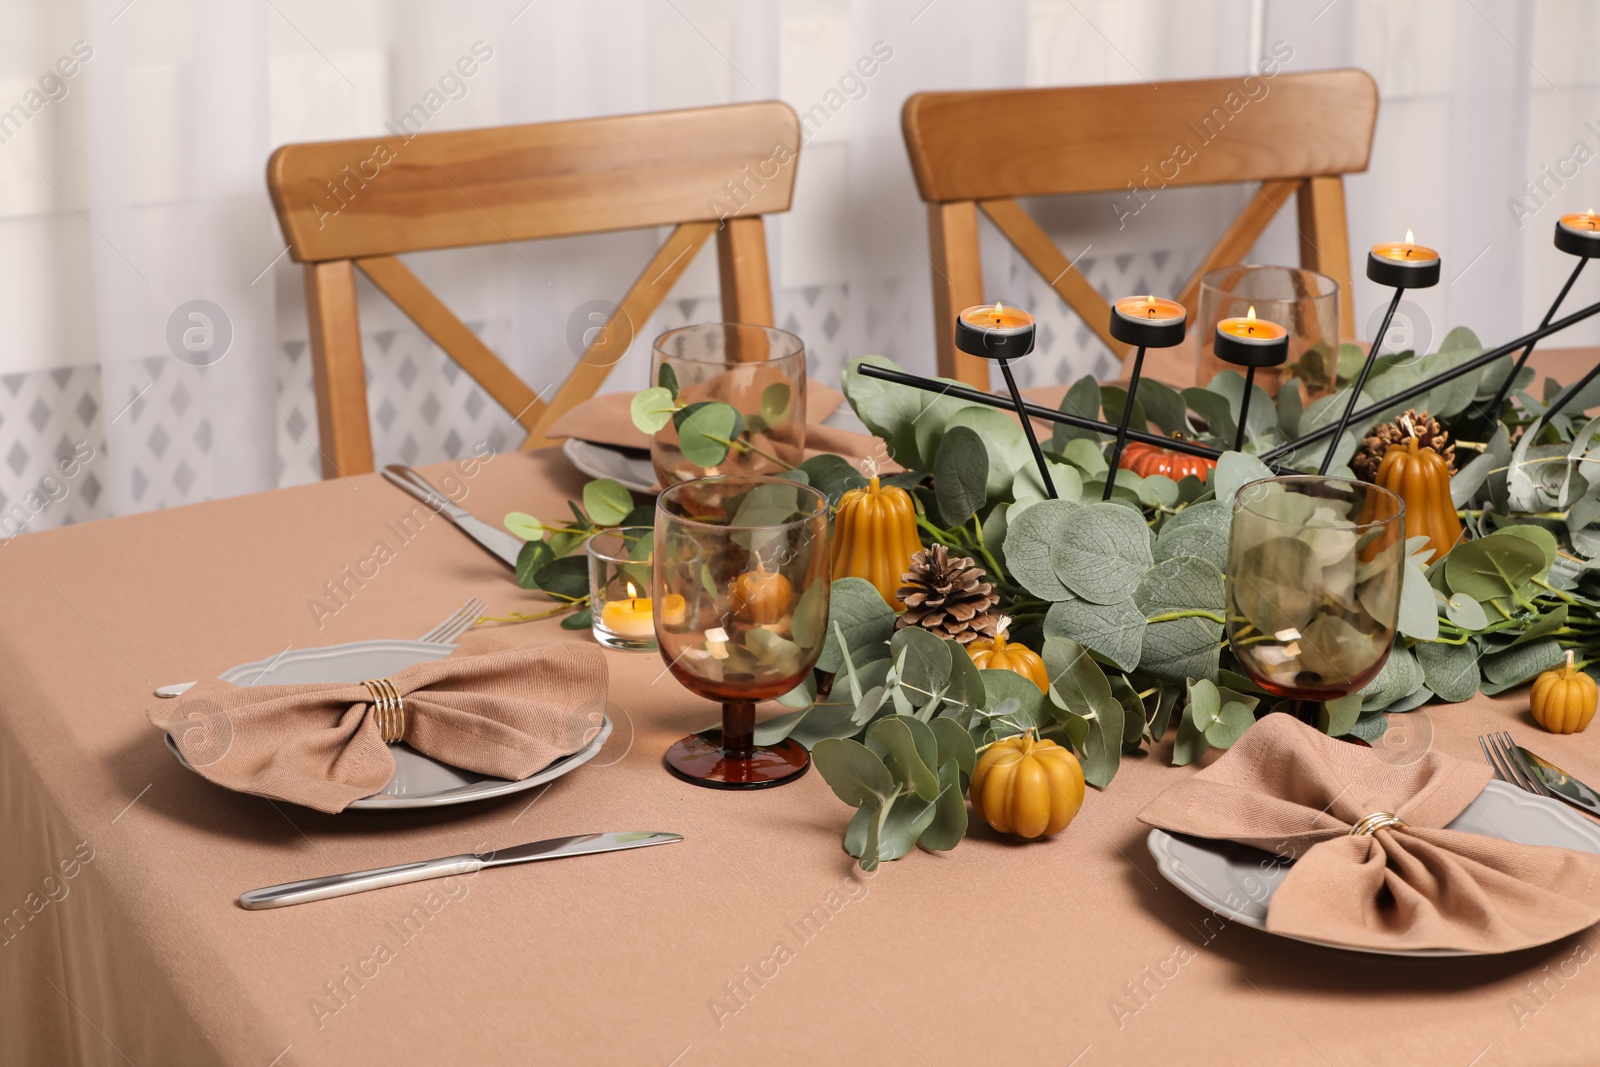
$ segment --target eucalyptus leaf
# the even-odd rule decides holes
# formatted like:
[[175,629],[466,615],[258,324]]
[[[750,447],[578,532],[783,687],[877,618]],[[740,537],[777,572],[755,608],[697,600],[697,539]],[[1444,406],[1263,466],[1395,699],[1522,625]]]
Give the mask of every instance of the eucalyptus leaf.
[[[1398,630],[1407,637],[1417,640],[1430,642],[1437,639],[1439,632],[1437,603],[1425,572],[1415,563],[1407,559],[1403,568],[1398,620]],[[1384,583],[1370,582],[1363,585],[1364,590]],[[1373,612],[1374,617],[1383,617],[1379,613]]]
[[839,799],[853,808],[871,803],[880,804],[897,791],[894,780],[882,759],[860,743],[853,740],[836,738],[819,741],[812,751],[812,758],[819,772]]
[[843,457],[830,453],[822,453],[808,459],[800,465],[799,470],[805,473],[809,484],[828,497],[830,506],[836,506],[844,493],[852,489],[865,487],[869,480],[853,465]]
[[591,609],[585,607],[562,618],[560,622],[560,628],[571,631],[587,631],[591,629],[593,618]]
[[586,483],[582,492],[584,507],[591,521],[599,526],[614,526],[620,524],[634,508],[632,496],[628,490],[614,479],[599,479]]
[[1558,606],[1539,617],[1532,624],[1527,626],[1511,643],[1511,647],[1527,644],[1541,639],[1556,632],[1567,624],[1569,608],[1564,604]]
[[536,574],[555,559],[555,554],[548,543],[541,541],[526,541],[519,551],[516,570],[518,585],[525,589],[537,589]]
[[764,388],[760,399],[759,416],[769,428],[784,420],[788,413],[791,394],[790,386],[783,382],[775,382]]
[[1102,789],[1114,777],[1120,760],[1125,714],[1124,706],[1115,696],[1103,671],[1075,642],[1057,637],[1045,637],[1043,656],[1050,674],[1052,703],[1075,716],[1088,720],[1089,728],[1083,742],[1083,767],[1086,781]]
[[[828,633],[816,669],[831,673],[837,673],[844,664],[842,648],[847,646],[852,656],[864,661],[887,655],[889,640],[894,631],[895,613],[872,584],[861,578],[845,577],[833,581],[830,588]],[[845,646],[841,646],[839,635],[842,631]]]
[[902,795],[894,799],[880,826],[878,856],[879,862],[896,860],[908,853],[923,833],[931,824],[935,815],[934,803],[913,795]]
[[506,515],[503,521],[505,528],[514,535],[525,541],[538,541],[543,540],[545,532],[544,524],[535,517],[522,512],[511,512]]
[[1032,595],[1051,602],[1069,599],[1073,594],[1057,575],[1051,560],[1052,546],[1070,536],[1069,532],[1075,525],[1074,517],[1084,506],[1059,500],[1035,504],[1013,519],[1009,518],[1003,551],[1006,568],[1017,582]]
[[952,650],[959,651],[959,647],[920,627],[910,626],[895,630],[890,642],[890,655],[896,666],[897,678],[901,683],[919,691],[915,701],[920,704],[928,700],[928,695],[944,688],[949,681],[952,669]]
[[584,556],[570,556],[555,560],[540,568],[535,574],[534,579],[538,588],[551,595],[571,600],[581,599],[589,593],[588,564]]
[[[1149,530],[1138,513],[1112,504],[1097,503],[1078,507],[1066,525],[1066,535],[1048,546],[1050,564],[1061,584],[1078,597],[1104,604],[1114,603],[1126,598],[1128,590],[1153,563]],[[1031,509],[1017,520],[1019,524],[1026,521],[1045,504]],[[1014,528],[1008,540],[1008,550],[1017,542]]]
[[[883,440],[891,457],[908,470],[926,471],[932,468],[933,450],[926,455],[920,453],[917,441],[917,427],[924,424],[936,429],[944,426],[951,415],[962,407],[964,403],[948,396],[865,376],[858,371],[863,362],[902,370],[895,362],[877,356],[865,356],[851,360],[842,377],[843,390],[853,409],[872,433]],[[961,385],[951,379],[939,379],[948,384]]]
[[919,846],[933,851],[945,851],[955,848],[966,835],[968,816],[961,780],[961,772],[954,759],[940,765],[938,773],[939,792],[934,806],[934,817],[916,840]]
[[1478,655],[1471,641],[1459,646],[1434,643],[1418,644],[1413,651],[1422,669],[1426,686],[1445,703],[1456,703],[1470,699],[1479,689]]
[[1043,632],[1048,636],[1064,637],[1075,641],[1109,660],[1125,672],[1138,668],[1146,623],[1145,615],[1136,606],[1131,598],[1108,606],[1077,599],[1054,603],[1047,611]]
[[946,525],[965,525],[986,502],[990,463],[983,437],[974,429],[963,425],[947,428],[939,445],[933,468],[935,497],[941,517]]
[[969,732],[949,718],[937,718],[928,724],[936,740],[938,760],[942,771],[945,764],[954,764],[961,775],[971,776],[975,768],[976,760],[975,747]]
[[675,417],[679,436],[679,449],[687,461],[702,468],[714,467],[726,461],[729,447],[725,442],[734,438],[741,420],[737,411],[727,403],[709,401],[695,404],[680,410]]
[[1216,717],[1206,728],[1204,733],[1207,743],[1212,747],[1225,749],[1231,747],[1255,721],[1250,706],[1238,701],[1231,701],[1222,705]]
[[[638,391],[630,403],[630,413],[634,426],[645,434],[653,435],[671,421],[676,408],[675,394],[670,389],[659,387],[653,387]],[[662,373],[669,373],[671,368],[663,363]]]
[[1456,593],[1445,602],[1446,617],[1457,626],[1465,630],[1480,630],[1488,625],[1488,618],[1481,604],[1475,599],[1464,593]]
[[1331,737],[1341,737],[1349,734],[1358,722],[1361,712],[1362,700],[1359,694],[1348,695],[1324,702],[1319,711],[1319,727]]
[[1196,522],[1175,526],[1170,521],[1161,531],[1156,539],[1153,551],[1154,561],[1159,563],[1177,556],[1192,556],[1208,560],[1220,570],[1226,570],[1229,545],[1228,527],[1204,522]]
[[1008,701],[1013,705],[1006,717],[1023,729],[1043,726],[1045,721],[1043,709],[1045,696],[1032,681],[1010,670],[991,669],[982,671],[987,698],[987,707],[992,709]]
[[1413,655],[1404,648],[1396,647],[1392,651],[1378,675],[1360,691],[1363,711],[1386,707],[1422,688],[1425,683],[1422,669]]
[[1222,454],[1211,480],[1218,501],[1231,505],[1239,489],[1248,483],[1273,476],[1273,472],[1260,459],[1244,453],[1229,451]]
[[[1068,389],[1058,407],[1060,411],[1089,419],[1099,419],[1101,407],[1101,393],[1098,381],[1091,375],[1084,375]],[[1092,442],[1098,440],[1098,434],[1094,431],[1058,423],[1053,428],[1049,446],[1051,452],[1062,453],[1070,442],[1079,439],[1086,439]]]
[[1545,569],[1544,555],[1539,545],[1529,540],[1499,532],[1480,539],[1458,544],[1444,560],[1446,579],[1453,593],[1465,593],[1481,602],[1503,595],[1514,594],[1522,585]]
[[1193,614],[1164,620],[1163,616],[1199,611],[1211,612],[1220,618],[1225,608],[1223,573],[1210,561],[1190,556],[1177,556],[1156,565],[1140,579],[1134,593],[1135,604],[1148,620],[1140,661],[1140,669],[1165,680],[1182,681],[1187,678],[1214,679],[1217,670],[1223,628],[1220,622]]
[[875,741],[887,751],[882,760],[899,786],[908,788],[920,799],[932,803],[938,796],[938,783],[936,771],[929,763],[937,761],[937,744],[931,729],[919,720],[898,715],[890,715],[873,723],[867,732],[869,749]]
[[[987,499],[998,500],[1008,492],[1017,471],[1023,464],[1032,462],[1031,450],[1020,424],[1011,416],[1000,410],[984,406],[973,405],[959,409],[945,421],[943,433],[946,438],[957,428],[968,429],[977,435],[985,450],[987,461]],[[938,483],[937,458],[934,467],[936,488]],[[970,512],[951,521],[970,517]]]

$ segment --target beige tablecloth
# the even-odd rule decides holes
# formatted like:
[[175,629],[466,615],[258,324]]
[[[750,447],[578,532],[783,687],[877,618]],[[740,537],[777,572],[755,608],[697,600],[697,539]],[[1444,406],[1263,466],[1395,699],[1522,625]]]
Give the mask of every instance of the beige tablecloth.
[[[617,730],[592,765],[530,794],[434,812],[322,814],[220,790],[178,766],[142,715],[152,689],[285,650],[374,637],[414,637],[473,594],[497,613],[537,608],[498,563],[380,479],[368,476],[28,535],[0,545],[0,994],[0,1062],[7,1065],[614,1064],[1239,1064],[1304,1065],[1593,1063],[1600,1057],[1600,942],[1591,933],[1504,958],[1434,960],[1369,957],[1289,942],[1224,921],[1191,902],[1157,874],[1134,813],[1189,770],[1169,768],[1171,741],[1132,759],[1057,840],[1019,847],[980,831],[950,855],[915,854],[863,877],[839,847],[847,810],[814,772],[788,787],[743,795],[698,789],[668,777],[659,760],[669,742],[714,717],[714,707],[681,689],[654,655],[610,653]],[[240,891],[293,879],[597,830],[678,830],[683,844],[495,871],[268,912],[240,910]],[[1504,728],[1588,781],[1600,783],[1597,734],[1552,737],[1533,728],[1521,694],[1419,711],[1400,718],[1385,743],[1401,754],[1434,745],[1472,759],[1478,732]],[[556,516],[582,479],[553,451],[496,456],[463,480],[466,507],[491,520],[512,509]],[[514,644],[570,638],[551,622],[503,628]]]

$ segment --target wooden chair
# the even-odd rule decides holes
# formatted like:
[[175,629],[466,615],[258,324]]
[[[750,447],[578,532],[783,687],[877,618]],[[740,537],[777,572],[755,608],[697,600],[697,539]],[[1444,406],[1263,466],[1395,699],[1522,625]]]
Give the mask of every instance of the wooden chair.
[[1201,276],[1216,267],[1239,262],[1292,194],[1297,193],[1301,264],[1334,278],[1342,287],[1341,337],[1354,338],[1354,310],[1342,175],[1367,169],[1378,104],[1376,84],[1363,70],[1336,70],[1256,78],[1252,88],[1242,78],[1071,88],[919,93],[906,100],[902,127],[921,196],[928,205],[939,373],[986,388],[988,363],[953,349],[953,320],[962,309],[984,302],[977,222],[979,209],[1120,358],[1128,348],[1108,335],[1109,305],[1016,200],[1020,197],[1109,192],[1127,196],[1129,211],[1162,187],[1258,181],[1252,200],[1212,247],[1178,298],[1194,315]]
[[[547,446],[546,431],[558,416],[592,395],[711,234],[717,234],[723,316],[727,321],[774,324],[762,215],[789,209],[800,139],[794,110],[778,101],[598,119],[282,146],[268,163],[268,186],[293,259],[304,264],[324,478],[374,469],[354,272],[357,267],[528,431],[522,448]],[[675,226],[553,397],[543,401],[397,258],[400,253],[667,225]]]

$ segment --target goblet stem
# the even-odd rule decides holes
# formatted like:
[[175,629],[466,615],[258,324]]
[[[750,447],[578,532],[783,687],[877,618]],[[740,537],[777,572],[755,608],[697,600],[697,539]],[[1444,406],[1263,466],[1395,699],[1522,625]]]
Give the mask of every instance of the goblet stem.
[[755,716],[755,705],[753,701],[724,700],[723,707],[722,748],[726,757],[732,759],[750,759],[754,753],[753,735]]
[[1321,702],[1313,700],[1294,699],[1292,714],[1301,721],[1313,727],[1317,727],[1321,705]]

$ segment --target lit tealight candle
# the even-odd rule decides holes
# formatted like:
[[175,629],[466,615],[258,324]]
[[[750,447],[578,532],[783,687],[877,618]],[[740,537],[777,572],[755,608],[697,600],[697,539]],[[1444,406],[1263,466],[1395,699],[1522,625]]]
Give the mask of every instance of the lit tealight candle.
[[1186,309],[1180,304],[1174,301],[1149,295],[1144,297],[1126,297],[1117,301],[1114,307],[1117,314],[1132,321],[1159,325],[1172,323],[1186,318]]
[[1367,274],[1370,280],[1396,288],[1425,288],[1437,283],[1440,271],[1440,254],[1433,249],[1415,243],[1413,232],[1407,229],[1404,242],[1393,242],[1374,245],[1369,252]]
[[1288,346],[1288,331],[1283,325],[1257,318],[1253,304],[1245,316],[1222,319],[1217,325],[1212,348],[1217,357],[1229,363],[1253,368],[1278,365],[1286,361]]
[[1557,224],[1555,234],[1555,245],[1559,250],[1587,258],[1600,256],[1600,216],[1591,208],[1586,213],[1562,215]]
[[[620,637],[639,638],[653,637],[655,632],[654,605],[650,597],[639,597],[633,583],[627,583],[628,598],[606,602],[601,609],[601,625],[610,632]],[[662,622],[667,625],[682,624],[686,615],[685,599],[679,594],[670,594],[663,599],[661,613]]]
[[1280,324],[1257,318],[1253,305],[1248,308],[1247,316],[1222,319],[1217,325],[1218,334],[1225,334],[1248,343],[1265,344],[1284,338],[1288,331]]
[[1031,315],[1022,309],[998,302],[993,305],[981,305],[968,308],[958,316],[956,332],[956,347],[961,351],[988,359],[1009,359],[1024,356],[1032,350],[1035,340],[1035,324]]
[[1162,348],[1174,346],[1182,342],[1186,331],[1187,309],[1181,304],[1173,300],[1147,295],[1125,297],[1114,302],[1109,327],[1113,338],[1141,349],[1149,347]]

